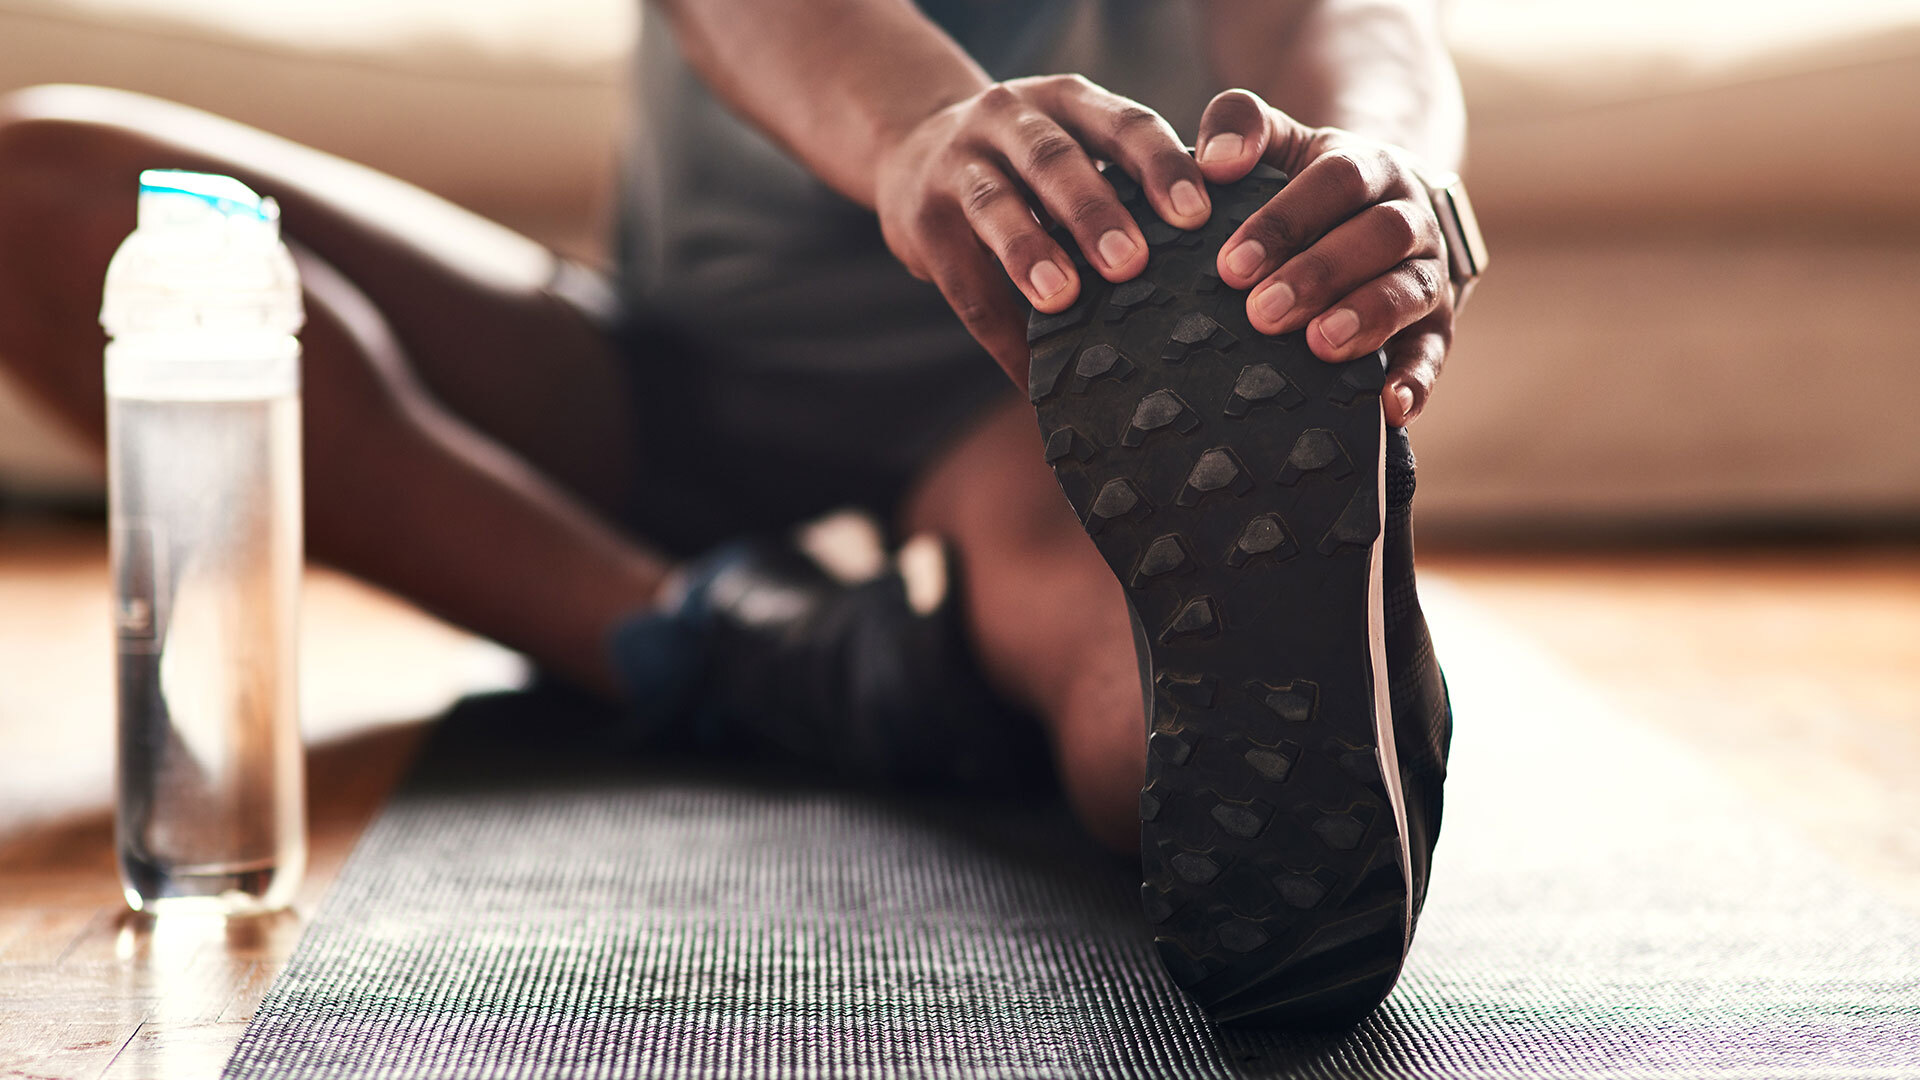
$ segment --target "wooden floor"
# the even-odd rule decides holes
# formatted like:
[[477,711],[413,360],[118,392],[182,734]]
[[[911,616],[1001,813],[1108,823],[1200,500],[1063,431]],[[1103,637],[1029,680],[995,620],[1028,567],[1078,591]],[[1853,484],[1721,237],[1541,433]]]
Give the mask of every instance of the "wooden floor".
[[[257,922],[154,921],[126,913],[117,890],[106,805],[111,765],[103,543],[93,532],[0,527],[0,1078],[74,1079],[214,1077],[351,846],[419,742],[421,723],[463,687],[500,684],[515,673],[505,656],[335,575],[313,574],[308,584],[302,696],[310,741],[312,866],[294,913]],[[1617,705],[1694,743],[1875,886],[1920,908],[1920,727],[1920,550],[1852,549],[1589,556],[1442,553],[1424,562],[1435,584],[1429,605],[1471,604],[1534,637]]]
[[1901,547],[1702,550],[1658,555],[1502,557],[1448,553],[1426,561],[1476,604],[1537,640],[1582,675],[1595,692],[1619,708],[1681,736],[1726,768],[1755,797],[1882,890],[1920,911],[1920,695],[1920,544]]

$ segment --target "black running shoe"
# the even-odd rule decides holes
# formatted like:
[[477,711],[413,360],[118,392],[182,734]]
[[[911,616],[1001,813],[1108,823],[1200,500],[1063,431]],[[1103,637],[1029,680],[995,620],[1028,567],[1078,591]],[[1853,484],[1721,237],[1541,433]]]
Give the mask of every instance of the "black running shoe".
[[1242,292],[1226,287],[1213,269],[1223,240],[1286,183],[1282,174],[1263,166],[1238,184],[1210,187],[1215,213],[1204,228],[1188,233],[1160,221],[1131,180],[1108,173],[1151,245],[1150,263],[1139,278],[1115,286],[1082,269],[1083,295],[1067,312],[1032,315],[1030,397],[1037,408],[1048,463],[1130,600],[1149,721],[1147,770],[1140,802],[1145,910],[1167,969],[1216,1019],[1305,1026],[1350,1024],[1380,1004],[1396,980],[1410,941],[1437,828],[1447,731],[1445,692],[1413,591],[1410,507],[1413,465],[1403,433],[1385,428],[1380,401],[1385,361],[1379,353],[1336,366],[1313,357],[1299,332],[1271,338],[1251,329]]
[[748,540],[721,547],[684,568],[677,600],[619,626],[611,641],[613,660],[631,704],[630,736],[640,747],[679,749],[807,764],[810,774],[887,785],[1052,789],[1052,758],[1037,723],[992,694],[974,661],[959,611],[955,559],[937,542],[920,551],[932,583],[916,598],[895,562],[865,581],[841,581],[789,540]]

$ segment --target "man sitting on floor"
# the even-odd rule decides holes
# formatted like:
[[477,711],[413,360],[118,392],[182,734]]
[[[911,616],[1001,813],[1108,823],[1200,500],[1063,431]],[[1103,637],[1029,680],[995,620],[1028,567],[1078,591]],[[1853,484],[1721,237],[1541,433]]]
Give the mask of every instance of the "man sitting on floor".
[[[548,670],[630,703],[637,732],[654,742],[783,755],[800,767],[868,779],[1005,785],[1051,762],[1086,828],[1112,848],[1143,853],[1145,905],[1171,972],[1218,1015],[1288,1021],[1351,1020],[1382,1000],[1397,975],[1425,889],[1449,729],[1445,692],[1413,591],[1407,426],[1427,403],[1478,242],[1454,212],[1463,104],[1429,4],[1416,0],[1219,0],[1215,3],[661,0],[642,39],[639,124],[624,173],[618,275],[613,283],[397,181],[206,114],[125,93],[69,87],[26,90],[0,105],[0,350],[19,382],[96,441],[104,437],[98,302],[107,259],[132,226],[136,174],[154,166],[226,173],[279,200],[307,291],[305,414],[309,547],[318,557],[527,653]],[[794,526],[843,505],[871,510],[903,543],[880,573],[834,574],[794,546]]]

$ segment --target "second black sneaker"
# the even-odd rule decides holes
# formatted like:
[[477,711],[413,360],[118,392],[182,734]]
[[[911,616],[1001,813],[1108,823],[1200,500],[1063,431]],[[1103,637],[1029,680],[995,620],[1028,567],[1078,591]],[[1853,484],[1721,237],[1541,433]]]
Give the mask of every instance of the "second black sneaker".
[[1039,725],[990,691],[972,655],[959,609],[958,564],[941,541],[916,539],[870,574],[852,581],[836,575],[792,538],[742,540],[710,552],[682,569],[674,596],[655,610],[636,615],[615,630],[609,647],[631,707],[625,734],[639,747],[684,749],[805,764],[812,775],[896,786],[1045,791],[1051,788],[1052,757]]
[[1352,1023],[1381,1003],[1397,979],[1421,904],[1439,817],[1449,719],[1445,691],[1413,589],[1411,534],[1412,459],[1402,432],[1385,428],[1380,400],[1385,361],[1381,353],[1333,365],[1312,356],[1300,333],[1268,338],[1249,326],[1244,293],[1225,286],[1214,269],[1221,242],[1286,183],[1284,175],[1263,166],[1238,184],[1213,187],[1210,224],[1188,233],[1161,222],[1131,180],[1108,173],[1151,245],[1149,264],[1138,278],[1115,286],[1085,272],[1082,297],[1067,312],[1032,316],[1030,393],[1058,482],[1130,599],[1148,719],[1147,769],[1140,801],[1144,908],[1169,973],[1217,1019],[1305,1026]]

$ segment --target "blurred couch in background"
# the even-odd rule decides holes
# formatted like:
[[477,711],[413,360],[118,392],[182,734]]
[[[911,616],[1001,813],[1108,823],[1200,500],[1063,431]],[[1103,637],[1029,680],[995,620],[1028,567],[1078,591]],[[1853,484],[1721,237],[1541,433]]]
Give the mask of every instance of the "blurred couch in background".
[[[1521,527],[1659,529],[1730,520],[1804,523],[1920,520],[1920,438],[1913,391],[1920,343],[1920,0],[1613,0],[1454,0],[1447,19],[1470,102],[1470,182],[1494,255],[1433,410],[1419,425],[1424,528],[1472,532]],[[265,4],[250,0],[0,0],[0,90],[51,80],[121,86],[196,105],[392,172],[568,251],[597,257],[638,0],[350,0]],[[89,459],[0,386],[0,490],[85,493],[97,483]]]

